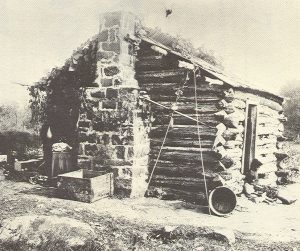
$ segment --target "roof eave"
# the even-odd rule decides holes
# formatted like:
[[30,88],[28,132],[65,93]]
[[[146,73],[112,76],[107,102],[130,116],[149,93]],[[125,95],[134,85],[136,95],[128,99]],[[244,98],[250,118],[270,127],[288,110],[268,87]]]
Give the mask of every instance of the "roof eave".
[[179,52],[175,51],[167,46],[164,45],[148,37],[142,36],[140,36],[140,39],[153,45],[155,45],[162,48],[175,55],[195,65],[208,72],[218,79],[224,82],[230,86],[239,89],[244,90],[250,92],[254,94],[261,95],[263,96],[266,95],[270,97],[275,101],[279,103],[281,103],[284,101],[284,97],[281,96],[262,89],[254,88],[244,83],[240,80],[234,79],[233,78],[228,76],[220,69],[199,58],[192,56],[187,56],[183,55]]

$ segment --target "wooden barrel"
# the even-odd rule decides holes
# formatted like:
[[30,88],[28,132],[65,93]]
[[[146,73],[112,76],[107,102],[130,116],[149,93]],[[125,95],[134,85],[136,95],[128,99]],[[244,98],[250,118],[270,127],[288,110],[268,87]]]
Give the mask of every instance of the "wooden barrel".
[[61,174],[73,171],[72,170],[71,153],[67,152],[53,152],[52,155],[52,159],[51,178],[57,177],[60,173]]
[[235,209],[237,202],[236,196],[234,192],[230,189],[226,187],[222,186],[220,186],[211,191],[209,195],[209,206],[212,212],[217,215],[220,216],[225,216],[229,214]]

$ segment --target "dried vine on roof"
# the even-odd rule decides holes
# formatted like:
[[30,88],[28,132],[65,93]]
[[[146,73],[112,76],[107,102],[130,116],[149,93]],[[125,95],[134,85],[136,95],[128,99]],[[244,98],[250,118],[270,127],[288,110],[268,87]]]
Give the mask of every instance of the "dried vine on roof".
[[163,32],[157,27],[154,29],[147,27],[143,27],[141,28],[146,34],[146,36],[178,52],[187,57],[191,56],[191,55],[199,58],[213,65],[218,67],[223,68],[221,61],[214,55],[213,51],[209,51],[202,46],[197,48],[195,48],[193,44],[189,40],[185,39],[178,35],[175,37]]
[[80,106],[84,93],[85,87],[93,85],[96,78],[97,46],[97,36],[86,42],[76,50],[72,54],[71,58],[67,59],[65,63],[62,67],[53,68],[46,77],[44,77],[28,89],[31,97],[30,102],[30,107],[32,111],[32,123],[40,127],[41,124],[49,120],[50,113],[59,112],[71,115],[73,106]]

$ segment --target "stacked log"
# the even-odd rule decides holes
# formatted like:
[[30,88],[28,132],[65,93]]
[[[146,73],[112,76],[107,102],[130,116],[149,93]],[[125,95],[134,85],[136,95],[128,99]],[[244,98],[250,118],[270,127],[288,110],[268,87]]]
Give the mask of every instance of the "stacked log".
[[[285,119],[282,113],[282,106],[275,96],[265,98],[245,89],[233,88],[217,79],[207,72],[202,71],[196,77],[196,90],[198,107],[197,111],[200,124],[199,128],[202,147],[201,152],[199,146],[197,120],[195,105],[195,88],[193,78],[193,73],[191,69],[178,68],[178,62],[182,59],[168,53],[161,53],[151,48],[142,42],[140,46],[144,48],[138,53],[136,68],[136,77],[142,91],[146,92],[150,99],[166,107],[151,105],[151,120],[149,166],[149,174],[156,165],[153,178],[150,184],[151,189],[160,189],[164,195],[176,198],[205,198],[202,162],[201,155],[205,169],[207,175],[215,175],[212,179],[208,178],[207,182],[210,188],[214,185],[213,178],[222,177],[225,183],[237,193],[242,191],[244,176],[241,174],[247,102],[249,99],[256,101],[260,104],[257,127],[256,156],[262,164],[268,164],[267,169],[271,169],[269,163],[276,163],[277,159],[275,154],[281,146],[280,142],[283,138],[283,123]],[[161,152],[158,161],[156,161],[169,124],[170,124],[164,147]],[[173,113],[174,110],[187,115],[192,119]],[[277,156],[284,156],[278,152]]]
[[[216,140],[214,144],[216,152],[220,153],[222,157],[220,161],[227,170],[234,170],[242,167],[242,155],[244,132],[245,118],[247,102],[249,100],[256,102],[258,106],[257,128],[256,129],[257,137],[256,142],[255,157],[262,165],[258,172],[260,178],[275,176],[269,173],[274,173],[279,161],[285,158],[286,154],[282,152],[282,143],[280,142],[283,138],[283,122],[287,120],[282,113],[282,104],[277,100],[271,99],[245,92],[244,90],[239,90],[231,91],[231,90],[224,91],[224,98],[218,103],[218,107],[223,110],[216,112],[215,115],[221,123],[218,130]],[[234,182],[238,184],[238,179]]]
[[223,95],[223,99],[220,100],[218,104],[219,111],[215,115],[220,122],[217,128],[216,138],[214,144],[214,151],[221,155],[220,164],[224,167],[224,171],[220,173],[221,177],[225,179],[225,184],[233,190],[234,192],[239,193],[243,190],[243,180],[244,176],[241,174],[243,147],[243,138],[245,115],[246,102],[242,100],[235,99],[235,91],[231,88],[228,89],[224,90]]
[[275,185],[276,179],[275,171],[277,171],[280,159],[281,158],[286,155],[283,154],[281,150],[282,146],[281,140],[284,139],[283,135],[283,131],[284,127],[283,124],[286,120],[285,116],[282,113],[282,106],[280,101],[263,97],[261,96],[255,95],[241,91],[236,91],[236,100],[240,101],[245,102],[249,99],[258,103],[257,130],[256,129],[257,134],[255,154],[255,157],[261,164],[257,171],[258,175],[258,183],[265,185]]
[[[222,86],[209,85],[203,76],[197,76],[196,83],[196,88],[198,108],[197,110],[198,118],[200,124],[198,129],[195,102],[195,88],[193,80],[193,73],[190,69],[178,68],[178,58],[168,55],[159,55],[158,52],[149,50],[145,47],[144,50],[140,50],[136,70],[136,78],[139,82],[140,87],[142,91],[146,92],[150,99],[170,109],[151,104],[151,130],[149,134],[150,138],[149,169],[149,173],[151,173],[161,148],[162,141],[165,135],[170,121],[170,117],[173,109],[190,117],[191,119],[177,114],[173,114],[171,124],[166,139],[165,144],[160,154],[152,180],[150,184],[152,188],[158,188],[163,190],[163,194],[170,197],[188,199],[198,199],[205,197],[205,191],[202,162],[204,164],[204,168],[207,175],[215,175],[207,180],[208,186],[211,187],[216,186],[212,179],[216,178],[216,173],[223,170],[218,162],[220,155],[213,150],[213,146],[215,139],[217,130],[216,126],[220,123],[213,114],[219,111],[218,104],[223,94]],[[199,146],[198,130],[199,128],[201,143],[201,151]]]
[[[283,137],[283,123],[282,118],[284,117],[281,113],[283,108],[273,101],[269,101],[264,105],[260,105],[259,109],[258,122],[258,145],[256,153],[256,157],[262,161],[264,165],[268,165],[269,167],[273,167],[277,165],[280,160],[280,156],[278,159],[276,156],[281,151],[280,148],[279,138]],[[272,172],[276,172],[270,168],[266,168],[265,169],[263,165],[260,169],[266,171],[259,171],[265,173]]]

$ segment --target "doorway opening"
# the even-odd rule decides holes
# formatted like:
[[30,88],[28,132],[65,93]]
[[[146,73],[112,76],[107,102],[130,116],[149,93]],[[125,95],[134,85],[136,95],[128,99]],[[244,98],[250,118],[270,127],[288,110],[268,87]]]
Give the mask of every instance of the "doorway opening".
[[241,172],[244,174],[248,174],[250,171],[251,165],[253,161],[255,158],[256,138],[257,126],[257,104],[254,104],[249,102],[247,103],[246,114],[245,125],[244,138],[243,157],[242,164],[242,168]]

